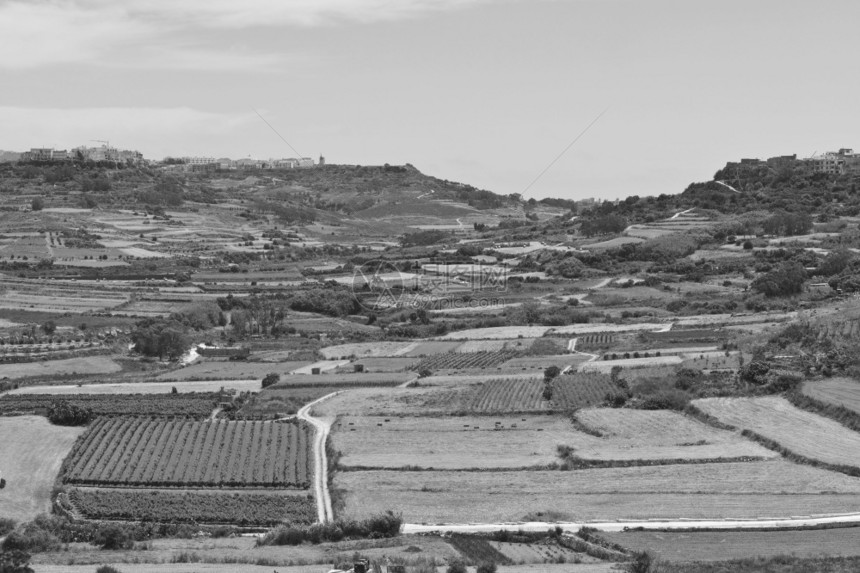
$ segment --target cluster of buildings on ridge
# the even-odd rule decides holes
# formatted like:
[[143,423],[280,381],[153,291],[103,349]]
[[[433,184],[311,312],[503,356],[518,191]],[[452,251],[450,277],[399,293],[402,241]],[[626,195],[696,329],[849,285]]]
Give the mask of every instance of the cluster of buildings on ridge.
[[[69,150],[62,150],[51,148],[32,148],[28,151],[21,153],[19,161],[28,162],[71,162],[76,161],[113,162],[131,165],[156,165],[161,162],[146,160],[140,152],[112,147],[107,143],[97,147],[82,146]],[[194,171],[246,169],[276,169],[311,168],[317,165],[325,165],[325,158],[321,155],[317,164],[311,157],[271,159],[264,160],[248,158],[234,160],[227,158],[221,158],[194,156],[187,156],[180,158],[169,158],[164,161],[167,169]]]
[[731,169],[766,166],[776,170],[785,167],[795,167],[798,163],[809,168],[814,173],[840,174],[849,173],[860,174],[860,153],[855,153],[851,148],[842,148],[837,151],[814,155],[808,158],[798,159],[796,155],[790,155],[773,157],[766,160],[754,159],[742,159],[737,163],[730,162],[727,167]]
[[21,154],[20,161],[51,162],[74,161],[92,161],[96,162],[103,161],[117,162],[138,165],[146,162],[141,153],[137,151],[121,149],[107,145],[96,147],[81,146],[70,150],[59,150],[51,148],[32,148],[28,151]]
[[325,165],[325,158],[321,155],[317,164],[311,157],[272,159],[265,160],[246,158],[235,160],[227,158],[220,158],[193,156],[195,157],[182,157],[179,162],[175,164],[175,168],[191,171],[250,169],[282,169],[311,168],[317,165],[321,166]]

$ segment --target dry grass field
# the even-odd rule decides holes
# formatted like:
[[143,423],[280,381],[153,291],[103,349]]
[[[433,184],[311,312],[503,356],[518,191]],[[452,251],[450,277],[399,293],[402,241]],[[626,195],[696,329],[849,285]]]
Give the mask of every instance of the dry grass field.
[[166,381],[201,380],[242,380],[255,379],[260,380],[268,374],[274,372],[279,374],[283,377],[293,370],[309,364],[307,361],[298,361],[274,363],[260,363],[240,361],[200,361],[185,367],[158,375],[155,379]]
[[340,417],[331,430],[334,448],[343,454],[339,465],[384,468],[401,468],[407,466],[442,469],[483,468],[515,468],[549,464],[557,461],[556,444],[572,442],[580,435],[565,418],[552,416],[522,416],[392,417]]
[[578,353],[576,354],[569,354],[542,356],[527,356],[514,358],[503,363],[500,367],[501,371],[512,372],[527,370],[543,370],[550,366],[555,366],[564,371],[569,368],[574,371],[584,362],[591,358],[584,354]]
[[461,330],[449,333],[441,337],[441,339],[448,340],[476,340],[497,339],[526,338],[538,338],[543,336],[552,327],[540,326],[508,326],[506,327],[496,327],[480,328]]
[[31,309],[39,311],[62,313],[66,312],[73,313],[80,313],[107,310],[125,302],[127,298],[86,297],[74,296],[71,292],[53,295],[39,294],[31,292],[6,291],[0,299],[0,309],[16,310],[21,309]]
[[107,374],[121,371],[121,366],[109,357],[103,356],[90,356],[86,357],[23,363],[0,364],[0,379],[6,378],[11,379],[40,376],[53,376],[99,374]]
[[454,351],[460,344],[456,342],[438,341],[420,341],[414,346],[405,350],[400,356],[416,357],[427,356],[450,352]]
[[405,357],[367,357],[358,359],[332,370],[335,373],[350,373],[355,371],[355,365],[361,365],[365,372],[375,373],[384,372],[404,372],[414,367],[420,360],[419,358]]
[[420,343],[414,342],[379,341],[375,342],[345,344],[319,349],[325,359],[332,359],[349,358],[353,356],[357,358],[374,357],[392,357],[401,356],[410,350],[416,347]]
[[455,352],[461,353],[484,352],[494,352],[502,350],[515,350],[524,351],[530,348],[536,339],[521,339],[515,338],[513,339],[479,340],[469,340],[464,342],[454,349]]
[[247,391],[258,392],[261,388],[261,380],[218,380],[214,381],[184,382],[147,382],[63,385],[25,386],[10,391],[9,394],[50,394],[55,395],[96,394],[155,394],[170,393],[175,387],[178,393],[195,392],[218,392],[223,388],[228,391],[232,389],[241,392]]
[[597,360],[589,362],[585,362],[580,365],[579,370],[585,372],[596,372],[609,373],[615,365],[626,369],[650,368],[662,366],[679,366],[684,362],[684,358],[677,355],[671,355],[669,356],[649,357],[609,360]]
[[587,427],[600,433],[601,438],[580,433],[577,441],[564,443],[574,448],[575,455],[587,459],[699,459],[732,458],[745,456],[769,458],[776,458],[777,454],[733,432],[719,430],[678,413],[664,410],[641,410],[601,408],[579,410],[575,417]]
[[749,518],[842,513],[860,510],[860,480],[836,473],[782,461],[674,465],[566,471],[534,471],[454,472],[366,471],[342,472],[335,477],[335,486],[346,491],[345,516],[358,517],[394,507],[403,512],[405,521],[413,523],[450,523],[536,520],[547,514],[569,521],[586,520],[700,518]]
[[854,432],[834,421],[797,408],[781,397],[768,396],[757,398],[709,398],[694,401],[694,405],[723,422],[743,429],[747,429],[777,442],[797,454],[829,463],[856,466],[860,457],[860,433]]
[[851,378],[839,377],[810,381],[805,381],[802,387],[802,393],[812,398],[831,404],[843,407],[854,411],[860,413],[860,382]]
[[620,533],[600,533],[602,537],[634,551],[649,550],[654,552],[659,559],[669,561],[717,561],[762,556],[791,555],[801,557],[825,554],[831,556],[860,556],[860,527],[850,527],[837,529],[797,531],[689,532],[660,532],[632,531]]
[[0,417],[0,476],[7,480],[6,487],[0,491],[0,516],[22,521],[30,520],[38,514],[48,512],[50,508],[50,494],[63,460],[69,452],[76,439],[84,432],[86,428],[53,426],[44,417],[30,416]]

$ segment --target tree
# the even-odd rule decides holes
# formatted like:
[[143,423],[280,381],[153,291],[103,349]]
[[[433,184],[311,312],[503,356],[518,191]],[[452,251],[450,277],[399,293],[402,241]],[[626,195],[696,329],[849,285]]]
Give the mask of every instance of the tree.
[[787,262],[782,264],[776,269],[757,277],[751,284],[752,288],[768,297],[779,296],[788,296],[800,293],[806,276],[806,272],[799,262]]
[[456,560],[450,563],[446,570],[446,573],[467,573],[467,567],[462,561]]
[[549,381],[557,377],[561,372],[558,366],[553,365],[546,368],[544,372],[544,377],[545,381]]
[[46,335],[52,335],[56,330],[56,324],[53,320],[49,320],[41,325],[41,328]]
[[476,573],[496,573],[497,567],[495,563],[490,562],[486,562],[480,564],[477,568]]
[[131,338],[134,345],[134,350],[142,355],[157,357],[162,360],[166,355],[169,360],[176,360],[185,353],[191,345],[191,340],[187,335],[185,326],[173,320],[155,319],[146,319],[139,322],[131,334]]
[[280,380],[280,375],[276,373],[268,373],[262,380],[262,388],[266,388],[273,385],[278,383]]
[[35,197],[31,202],[31,207],[32,211],[41,211],[44,207],[44,200],[40,197]]

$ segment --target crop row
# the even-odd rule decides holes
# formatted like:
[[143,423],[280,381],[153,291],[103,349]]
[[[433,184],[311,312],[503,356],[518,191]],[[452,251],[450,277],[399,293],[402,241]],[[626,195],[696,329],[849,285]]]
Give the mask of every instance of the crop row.
[[508,412],[519,412],[545,410],[548,404],[544,401],[543,394],[544,385],[541,380],[533,379],[497,379],[485,382],[474,392],[464,400],[463,407],[464,411],[483,413]]
[[52,403],[62,401],[81,408],[88,409],[98,416],[140,415],[205,417],[209,415],[220,400],[220,393],[189,393],[175,394],[166,393],[162,394],[121,394],[115,395],[99,394],[21,394],[0,396],[0,414],[30,412],[37,412],[48,409]]
[[310,428],[302,422],[222,421],[200,421],[129,417],[125,418],[98,419],[76,444],[66,461],[63,479],[67,483],[91,485],[229,487],[259,486],[304,489],[309,487]]
[[420,371],[426,369],[433,371],[440,370],[488,368],[497,366],[519,355],[519,352],[512,350],[500,350],[489,352],[459,353],[452,352],[430,356],[420,361],[413,369]]
[[87,518],[94,519],[149,521],[163,523],[228,523],[244,526],[270,526],[282,523],[297,525],[306,525],[314,522],[317,515],[316,505],[311,495],[284,495],[272,493],[180,492],[157,490],[137,490],[81,488],[70,488],[69,498],[77,511]]
[[552,400],[554,405],[563,410],[584,408],[595,405],[602,404],[606,399],[607,394],[617,392],[618,388],[612,381],[609,375],[593,372],[584,372],[571,375],[560,376],[552,381]]

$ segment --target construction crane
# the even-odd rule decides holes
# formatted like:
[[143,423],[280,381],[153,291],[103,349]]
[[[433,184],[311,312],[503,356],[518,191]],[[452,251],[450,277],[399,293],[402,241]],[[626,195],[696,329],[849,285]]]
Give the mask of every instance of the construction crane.
[[106,147],[110,147],[110,145],[109,141],[103,140],[90,140],[90,141],[103,143]]

